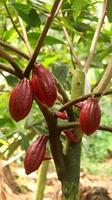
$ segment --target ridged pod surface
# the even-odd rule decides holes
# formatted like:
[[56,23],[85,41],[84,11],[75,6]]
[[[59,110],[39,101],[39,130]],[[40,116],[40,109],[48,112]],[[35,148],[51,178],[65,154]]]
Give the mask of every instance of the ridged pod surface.
[[24,165],[25,171],[27,175],[37,170],[41,164],[45,157],[46,143],[48,140],[48,136],[42,135],[40,136],[39,136],[37,140],[32,143],[27,150],[26,155],[24,161]]
[[33,91],[32,87],[31,82],[29,79],[25,78],[21,80],[19,84],[15,87],[11,93],[9,101],[9,110],[12,117],[15,121],[19,121],[25,118],[30,111],[32,105],[33,99]]
[[49,107],[53,106],[54,103],[56,99],[57,95],[57,91],[55,83],[55,81],[51,72],[47,69],[42,66],[44,65],[38,64],[37,64],[34,69],[33,71],[32,80],[32,84],[34,92],[35,95],[38,100],[43,104],[44,104]]
[[101,113],[99,105],[98,100],[93,97],[91,97],[87,99],[84,103],[81,109],[80,114],[80,126],[82,130],[85,134],[90,135],[98,129],[100,122],[101,117]]

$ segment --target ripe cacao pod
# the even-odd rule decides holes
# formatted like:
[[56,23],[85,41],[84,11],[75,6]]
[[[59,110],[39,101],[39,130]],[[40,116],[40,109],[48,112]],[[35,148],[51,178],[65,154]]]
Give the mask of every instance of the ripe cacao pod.
[[42,66],[44,65],[38,64],[34,67],[32,78],[32,85],[34,92],[34,94],[39,101],[43,104],[44,104],[49,107],[51,107],[54,103],[56,99],[57,95],[57,93],[55,81],[51,72],[47,69]]
[[32,105],[33,99],[33,91],[32,87],[31,82],[29,79],[25,78],[23,79],[22,79],[18,85],[14,88],[10,96],[9,103],[9,110],[12,117],[15,121],[18,121],[24,119],[30,111]]
[[42,135],[38,137],[36,141],[35,141],[28,147],[25,157],[24,161],[24,165],[25,171],[27,175],[37,170],[41,164],[45,157],[46,143],[48,139],[48,136]]
[[64,132],[68,139],[73,143],[77,143],[78,141],[78,139],[76,135],[70,130],[65,130]]
[[98,129],[100,123],[101,115],[100,106],[99,108],[98,100],[92,97],[91,97],[87,99],[84,103],[81,109],[80,114],[80,126],[82,130],[85,134],[90,135],[95,131]]

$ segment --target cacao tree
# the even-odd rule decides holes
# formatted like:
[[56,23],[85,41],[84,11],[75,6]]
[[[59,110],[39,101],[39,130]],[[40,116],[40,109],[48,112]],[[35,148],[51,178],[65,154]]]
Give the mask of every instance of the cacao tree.
[[[56,172],[59,180],[62,186],[62,200],[80,200],[79,189],[80,165],[82,139],[85,134],[89,136],[95,133],[96,130],[100,130],[112,132],[112,127],[100,123],[102,115],[100,107],[100,97],[112,94],[111,83],[112,74],[111,47],[112,38],[109,34],[111,33],[112,11],[112,3],[108,0],[101,1],[87,0],[82,1],[62,0],[38,1],[28,0],[18,1],[2,0],[0,3],[1,14],[0,15],[0,24],[1,28],[0,33],[0,72],[12,89],[10,96],[8,91],[7,97],[9,104],[10,119],[14,130],[18,127],[17,123],[30,115],[31,110],[34,105],[34,114],[36,116],[33,122],[31,116],[24,126],[29,130],[27,137],[23,134],[24,130],[19,131],[23,140],[26,141],[25,145],[26,154],[24,158],[24,166],[27,175],[38,169],[44,160],[48,160],[52,157],[55,164]],[[98,70],[98,75],[95,81],[90,80],[90,71]],[[21,139],[13,142],[17,147],[21,144]],[[47,140],[49,144],[50,155],[46,153]],[[29,145],[29,141],[39,134],[39,137]],[[42,199],[42,195],[36,194],[36,199]],[[39,121],[38,115],[41,115],[41,121]],[[45,174],[45,168],[42,168],[44,176]],[[12,154],[14,149],[10,147]],[[33,126],[36,122],[37,127]],[[44,124],[42,129],[41,124]],[[11,134],[12,138],[14,133]],[[64,132],[64,138],[62,134]]]

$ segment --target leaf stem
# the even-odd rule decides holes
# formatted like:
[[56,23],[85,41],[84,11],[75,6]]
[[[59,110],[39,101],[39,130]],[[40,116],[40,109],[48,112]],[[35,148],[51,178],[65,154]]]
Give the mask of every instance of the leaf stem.
[[60,0],[55,0],[55,1],[52,7],[51,12],[50,12],[45,25],[43,30],[38,40],[34,51],[32,56],[31,57],[29,62],[26,68],[24,73],[26,77],[28,77],[30,73],[30,72],[32,69],[34,65],[34,63],[39,53],[42,46],[47,33],[53,20],[57,9],[60,2]]

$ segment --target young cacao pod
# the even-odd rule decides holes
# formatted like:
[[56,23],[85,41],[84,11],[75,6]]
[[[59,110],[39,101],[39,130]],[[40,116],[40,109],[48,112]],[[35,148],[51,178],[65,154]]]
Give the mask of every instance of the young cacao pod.
[[67,138],[73,143],[77,143],[78,141],[78,139],[76,135],[70,130],[65,130],[64,132]]
[[57,95],[56,84],[55,86],[55,81],[51,72],[47,69],[42,66],[44,65],[38,64],[34,67],[32,78],[32,85],[34,92],[34,94],[39,101],[43,104],[44,104],[49,107],[51,107],[54,103],[56,99]]
[[24,161],[24,165],[25,171],[27,175],[37,170],[38,169],[42,162],[45,158],[46,143],[48,139],[48,136],[42,135],[38,137],[36,141],[35,141],[28,147],[25,157]]
[[66,112],[62,112],[56,111],[54,114],[55,117],[58,118],[65,120],[68,120],[69,119],[67,113]]
[[12,117],[15,121],[18,121],[24,119],[30,111],[32,105],[33,99],[33,90],[31,85],[31,81],[29,79],[25,78],[23,79],[22,79],[18,85],[14,88],[10,96],[9,103],[9,110]]
[[92,97],[91,97],[87,99],[84,103],[81,109],[80,114],[80,126],[83,132],[88,135],[92,134],[92,133],[98,129],[100,123],[101,115],[100,106],[99,108],[98,100]]

